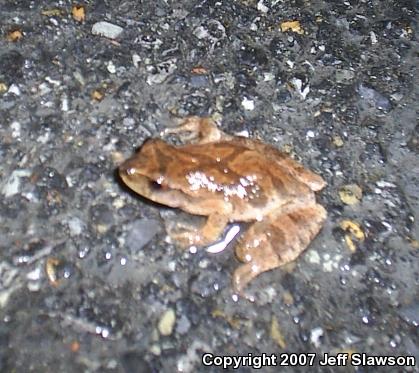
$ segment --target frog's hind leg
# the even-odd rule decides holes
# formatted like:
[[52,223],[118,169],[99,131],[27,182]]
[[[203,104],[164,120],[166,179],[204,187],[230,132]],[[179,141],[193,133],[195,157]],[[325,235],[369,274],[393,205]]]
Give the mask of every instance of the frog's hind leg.
[[168,235],[181,247],[186,248],[193,246],[206,246],[213,243],[215,241],[221,236],[224,230],[228,223],[228,219],[226,215],[220,214],[213,214],[208,216],[206,223],[202,227],[198,228],[188,227],[180,232],[172,232]]
[[238,294],[242,294],[243,290],[250,281],[261,273],[278,267],[294,260],[303,252],[320,230],[326,217],[326,211],[321,205],[315,204],[314,205],[298,209],[288,213],[277,215],[273,214],[267,217],[267,221],[263,221],[254,223],[240,240],[239,244],[236,248],[236,255],[240,261],[245,263],[236,269],[233,276],[233,283],[234,289]]
[[178,126],[174,128],[167,128],[164,132],[164,134],[189,132],[191,134],[188,136],[182,136],[184,141],[194,141],[200,143],[206,143],[215,142],[223,139],[225,140],[229,138],[230,136],[226,134],[218,128],[214,120],[209,117],[190,116],[180,122]]

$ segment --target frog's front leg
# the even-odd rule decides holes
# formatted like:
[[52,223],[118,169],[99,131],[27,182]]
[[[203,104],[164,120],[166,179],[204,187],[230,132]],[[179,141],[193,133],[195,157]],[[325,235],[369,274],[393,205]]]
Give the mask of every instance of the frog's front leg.
[[181,121],[177,127],[173,128],[169,128],[165,129],[164,134],[189,132],[191,134],[182,140],[189,141],[194,140],[199,143],[206,143],[215,142],[224,139],[230,138],[230,136],[226,134],[218,128],[216,124],[212,119],[208,117],[204,118],[196,116],[191,116]]
[[212,243],[218,239],[222,234],[229,221],[225,215],[219,214],[213,214],[208,216],[206,223],[200,228],[195,228],[189,227],[185,230],[178,232],[172,232],[168,235],[180,246],[186,248],[192,246],[206,246]]
[[303,252],[320,230],[326,218],[326,211],[321,205],[315,204],[314,205],[294,210],[287,214],[272,214],[266,217],[266,220],[254,223],[240,240],[239,244],[236,248],[236,255],[238,259],[245,263],[234,272],[233,279],[234,290],[239,294],[243,294],[243,290],[250,281],[261,273],[278,267],[294,260]]

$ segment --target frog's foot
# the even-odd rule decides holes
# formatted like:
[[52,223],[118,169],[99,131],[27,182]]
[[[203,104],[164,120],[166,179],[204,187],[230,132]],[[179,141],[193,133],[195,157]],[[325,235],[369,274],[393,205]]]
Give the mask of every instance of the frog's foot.
[[202,227],[198,228],[189,226],[190,227],[182,227],[182,229],[178,231],[173,231],[169,233],[170,238],[179,246],[183,248],[188,248],[192,246],[207,246],[215,241],[220,237],[228,223],[228,219],[225,215],[213,214],[208,217],[206,223]]
[[183,120],[179,123],[178,127],[165,129],[164,134],[169,134],[173,133],[176,134],[180,133],[189,132],[189,136],[182,136],[183,141],[188,141],[186,142],[194,141],[198,143],[208,143],[218,141],[230,137],[219,129],[214,121],[209,117],[204,118],[196,116],[191,116]]
[[307,247],[320,230],[326,218],[326,211],[321,205],[315,204],[314,205],[298,209],[286,214],[278,215],[272,214],[267,217],[267,221],[256,222],[248,230],[236,248],[236,255],[238,259],[245,263],[236,270],[233,276],[233,283],[234,289],[238,294],[242,295],[244,289],[249,282],[261,273],[278,267],[296,259]]
[[268,257],[262,256],[253,256],[251,260],[247,263],[240,266],[236,269],[233,275],[233,289],[235,293],[243,297],[248,298],[244,292],[244,289],[250,281],[257,277],[260,273],[276,268],[281,265],[280,261],[277,257],[271,245],[265,247],[264,253]]

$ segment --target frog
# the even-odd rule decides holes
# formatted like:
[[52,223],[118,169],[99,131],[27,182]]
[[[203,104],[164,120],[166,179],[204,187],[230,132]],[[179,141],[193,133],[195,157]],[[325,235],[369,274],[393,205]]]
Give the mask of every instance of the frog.
[[248,137],[231,135],[221,130],[214,119],[206,117],[191,116],[178,121],[176,126],[166,128],[162,135],[173,134],[183,136],[183,143],[175,145],[160,138],[151,138],[145,141],[138,152],[119,166],[119,175],[125,185],[144,198],[163,205],[180,209],[190,214],[203,216],[207,219],[202,226],[172,234],[173,241],[180,247],[205,247],[218,240],[230,223],[245,222],[249,227],[236,241],[235,254],[241,264],[235,270],[232,277],[233,292],[242,296],[248,284],[261,273],[275,269],[295,260],[306,249],[322,228],[327,216],[325,208],[316,202],[315,193],[327,186],[324,179],[272,145]]

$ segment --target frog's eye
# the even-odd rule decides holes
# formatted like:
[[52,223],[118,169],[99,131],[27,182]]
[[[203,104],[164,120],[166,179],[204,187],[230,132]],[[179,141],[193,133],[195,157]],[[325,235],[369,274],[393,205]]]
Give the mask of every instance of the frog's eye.
[[136,173],[136,169],[133,167],[128,168],[126,170],[126,174],[129,175],[134,175]]
[[151,189],[156,190],[157,190],[161,189],[162,185],[161,187],[161,184],[160,184],[155,181],[150,181],[149,184],[151,188]]
[[149,183],[150,189],[152,189],[154,191],[159,191],[167,189],[167,187],[166,187],[157,181],[150,180]]

